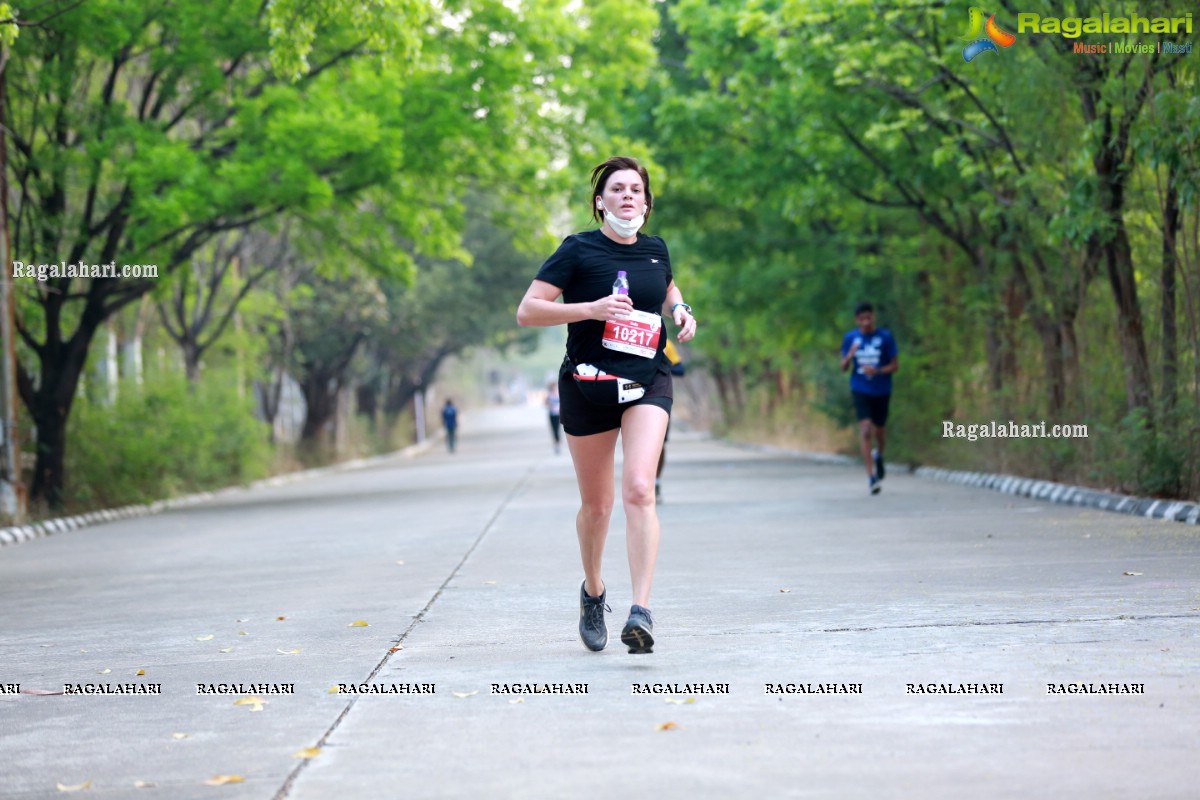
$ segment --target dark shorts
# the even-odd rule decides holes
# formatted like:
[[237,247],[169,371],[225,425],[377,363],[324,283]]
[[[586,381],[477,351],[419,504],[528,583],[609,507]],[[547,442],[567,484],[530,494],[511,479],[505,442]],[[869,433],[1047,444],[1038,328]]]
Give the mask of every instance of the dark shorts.
[[579,390],[573,377],[569,372],[560,375],[559,388],[561,407],[560,416],[564,432],[573,436],[588,436],[620,428],[623,412],[636,405],[653,405],[664,409],[670,415],[673,402],[673,385],[670,373],[658,372],[654,381],[641,399],[620,405],[600,405],[589,402]]
[[873,424],[879,427],[886,426],[889,408],[890,395],[870,395],[852,391],[853,402],[856,414],[858,420],[870,419]]

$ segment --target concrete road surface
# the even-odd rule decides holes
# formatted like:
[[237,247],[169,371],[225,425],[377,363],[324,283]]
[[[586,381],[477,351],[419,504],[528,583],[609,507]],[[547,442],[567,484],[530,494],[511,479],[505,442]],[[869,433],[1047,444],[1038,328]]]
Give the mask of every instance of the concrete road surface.
[[259,799],[454,798],[1197,798],[1200,789],[1200,531],[1190,526],[1060,506],[896,474],[871,498],[861,471],[679,435],[671,440],[660,515],[664,533],[652,605],[657,643],[653,655],[628,655],[617,638],[630,602],[621,510],[615,512],[606,561],[611,646],[600,654],[586,651],[577,637],[579,566],[573,523],[577,500],[569,455],[554,455],[540,408],[463,411],[458,453],[435,447],[421,456],[232,495],[190,508],[63,533],[0,550],[0,798],[248,798]]

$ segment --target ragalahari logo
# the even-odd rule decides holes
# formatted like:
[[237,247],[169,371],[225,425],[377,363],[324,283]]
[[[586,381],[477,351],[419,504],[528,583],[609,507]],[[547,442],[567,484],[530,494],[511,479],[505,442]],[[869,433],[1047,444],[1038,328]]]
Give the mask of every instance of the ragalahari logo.
[[984,24],[984,13],[980,8],[972,7],[969,11],[969,29],[962,39],[969,41],[963,50],[964,61],[969,62],[982,53],[989,51],[999,53],[997,45],[1002,48],[1007,48],[1015,42],[1016,37],[1004,31],[997,26],[994,13],[988,17]]

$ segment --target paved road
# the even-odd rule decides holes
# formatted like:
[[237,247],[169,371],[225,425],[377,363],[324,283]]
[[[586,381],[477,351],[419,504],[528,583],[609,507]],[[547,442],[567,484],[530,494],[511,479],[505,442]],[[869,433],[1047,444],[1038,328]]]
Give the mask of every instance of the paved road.
[[[221,498],[205,505],[87,528],[0,550],[0,798],[61,798],[60,784],[93,798],[357,798],[626,796],[631,797],[1008,798],[1196,798],[1200,777],[1200,537],[1193,527],[1065,507],[900,475],[889,476],[882,496],[868,497],[860,471],[683,436],[671,442],[662,516],[664,535],[654,599],[658,645],[653,655],[630,656],[615,639],[630,600],[620,510],[615,516],[607,567],[613,646],[598,655],[584,650],[576,635],[579,570],[573,530],[574,484],[568,456],[553,456],[539,409],[463,414],[459,454],[440,452]],[[161,695],[32,695],[77,684],[160,685]],[[294,694],[251,693],[197,694],[220,684],[294,684]],[[436,689],[434,694],[331,694],[336,684]],[[586,684],[587,694],[493,694],[493,684],[518,688]],[[248,695],[265,699],[260,711],[234,702]],[[239,784],[204,785],[216,776],[241,776]],[[1079,693],[1080,685],[1123,693]]]

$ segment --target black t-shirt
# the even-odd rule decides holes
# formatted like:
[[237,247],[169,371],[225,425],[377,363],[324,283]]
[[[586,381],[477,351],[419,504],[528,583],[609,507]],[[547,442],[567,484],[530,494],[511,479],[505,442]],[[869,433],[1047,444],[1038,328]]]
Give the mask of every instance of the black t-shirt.
[[[618,272],[623,270],[627,273],[634,310],[660,314],[673,276],[667,246],[661,238],[639,234],[634,244],[622,244],[611,240],[599,229],[569,235],[540,269],[536,278],[562,289],[564,303],[590,302],[610,294]],[[568,323],[567,358],[572,362],[593,364],[608,372],[646,384],[652,383],[656,371],[669,372],[669,362],[665,356],[666,331],[662,330],[655,358],[648,358],[607,349],[601,344],[605,323],[596,319]]]

